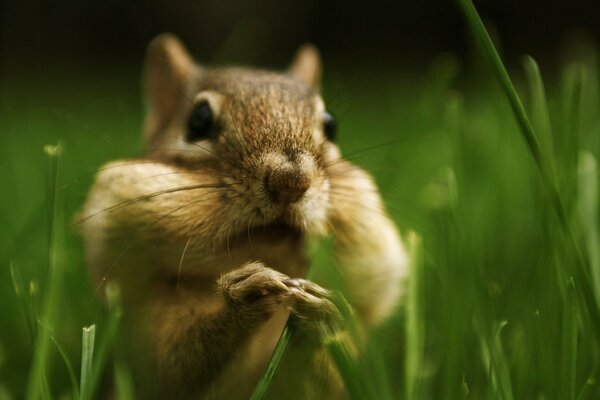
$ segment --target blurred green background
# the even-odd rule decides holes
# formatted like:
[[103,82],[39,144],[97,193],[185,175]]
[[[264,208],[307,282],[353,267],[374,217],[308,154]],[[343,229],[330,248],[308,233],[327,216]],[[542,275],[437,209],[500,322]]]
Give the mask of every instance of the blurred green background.
[[[96,323],[102,336],[106,318],[87,279],[79,238],[69,226],[73,214],[82,203],[96,171],[105,161],[139,155],[142,151],[140,130],[143,111],[140,95],[140,71],[146,43],[164,30],[178,34],[202,63],[248,65],[284,69],[297,45],[310,40],[321,49],[325,65],[323,92],[329,108],[337,115],[340,125],[339,142],[343,152],[376,176],[390,213],[404,233],[415,231],[421,239],[406,305],[370,340],[363,373],[376,389],[378,398],[438,398],[600,399],[599,339],[582,301],[580,282],[572,278],[572,267],[582,258],[597,306],[600,295],[600,253],[596,161],[600,155],[600,85],[595,41],[600,35],[600,5],[590,1],[476,1],[478,7],[498,45],[521,94],[557,182],[578,247],[570,248],[506,98],[479,52],[454,1],[348,3],[339,1],[246,2],[233,0],[150,2],[106,1],[102,2],[4,0],[0,5],[0,221],[0,398],[24,398],[36,347],[34,335],[43,329],[51,333],[48,386],[55,397],[70,397],[70,376],[61,353],[68,359],[78,381],[81,360],[81,327]],[[56,322],[50,326],[37,317],[46,304],[50,260],[55,255],[61,281]],[[55,162],[43,152],[45,144],[62,143],[58,169],[56,212],[49,209]],[[544,96],[532,63],[521,57],[529,53],[539,62],[546,92]],[[317,267],[327,269],[326,244],[317,255]]]

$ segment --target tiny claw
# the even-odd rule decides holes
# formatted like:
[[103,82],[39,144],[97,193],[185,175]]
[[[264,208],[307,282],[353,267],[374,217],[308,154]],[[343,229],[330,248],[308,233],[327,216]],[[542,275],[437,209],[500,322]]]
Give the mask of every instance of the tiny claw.
[[282,282],[287,286],[291,288],[300,288],[304,285],[302,285],[302,280],[297,278],[291,278],[286,280]]

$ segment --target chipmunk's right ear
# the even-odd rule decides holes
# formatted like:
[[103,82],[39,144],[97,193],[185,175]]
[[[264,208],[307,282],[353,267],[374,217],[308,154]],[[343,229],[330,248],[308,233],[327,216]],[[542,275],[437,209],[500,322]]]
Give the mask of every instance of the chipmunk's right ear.
[[318,50],[314,45],[308,44],[303,44],[297,51],[288,69],[288,73],[304,82],[306,84],[314,89],[319,90],[321,74],[321,58]]
[[198,67],[184,46],[176,36],[168,33],[163,33],[152,40],[147,49],[143,75],[143,87],[146,105],[146,111],[144,127],[144,136],[146,141],[150,141],[153,135],[160,131],[168,122],[177,105],[178,100],[188,78]]

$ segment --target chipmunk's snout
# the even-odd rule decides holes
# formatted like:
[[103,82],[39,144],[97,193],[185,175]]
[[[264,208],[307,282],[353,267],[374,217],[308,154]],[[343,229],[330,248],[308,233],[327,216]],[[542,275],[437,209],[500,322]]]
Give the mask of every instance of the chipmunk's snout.
[[267,159],[269,162],[263,180],[265,190],[275,204],[288,205],[299,201],[311,187],[313,179],[314,163],[310,157],[306,156],[300,156],[291,160],[281,156],[270,155]]
[[265,187],[274,202],[282,204],[290,204],[298,201],[310,187],[310,178],[303,174],[293,170],[275,170],[265,176]]

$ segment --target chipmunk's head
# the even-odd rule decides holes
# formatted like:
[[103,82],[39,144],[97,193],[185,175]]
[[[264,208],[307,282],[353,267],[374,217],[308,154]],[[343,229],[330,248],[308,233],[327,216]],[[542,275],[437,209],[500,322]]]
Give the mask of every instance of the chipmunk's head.
[[311,46],[302,46],[286,73],[265,72],[243,68],[206,68],[195,63],[178,40],[171,35],[165,34],[155,39],[149,47],[145,71],[145,85],[147,105],[145,136],[149,157],[165,162],[171,162],[190,170],[212,174],[231,189],[224,192],[223,200],[233,212],[230,221],[243,227],[283,223],[298,229],[312,232],[324,230],[329,201],[329,178],[326,169],[341,156],[334,142],[336,127],[332,115],[327,112],[323,101],[319,94],[320,62],[317,50]]

